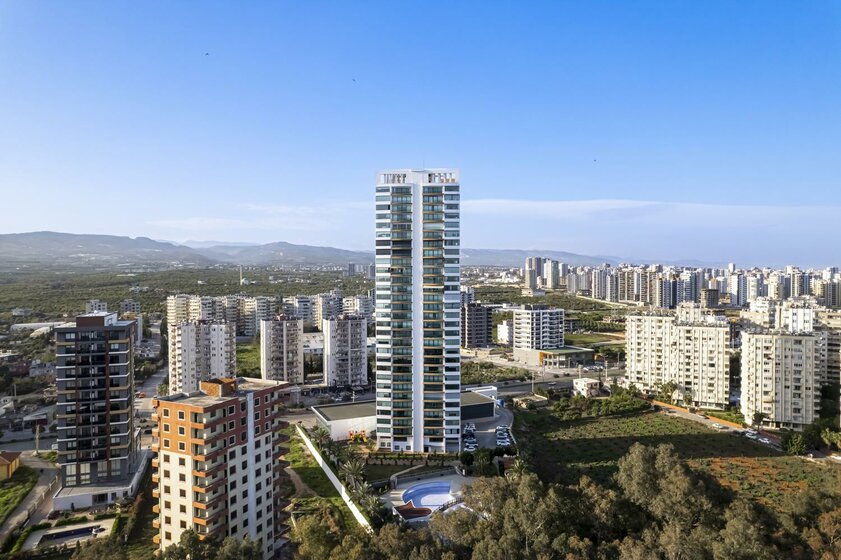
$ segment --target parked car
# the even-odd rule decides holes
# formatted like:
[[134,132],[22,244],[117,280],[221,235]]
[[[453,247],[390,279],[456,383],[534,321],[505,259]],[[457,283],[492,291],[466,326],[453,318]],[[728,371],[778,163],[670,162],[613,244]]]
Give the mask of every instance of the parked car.
[[719,430],[724,429],[724,426],[719,423],[713,423],[711,426],[714,428]]
[[772,444],[772,441],[769,439],[765,437],[759,437],[758,440],[761,443],[768,445]]

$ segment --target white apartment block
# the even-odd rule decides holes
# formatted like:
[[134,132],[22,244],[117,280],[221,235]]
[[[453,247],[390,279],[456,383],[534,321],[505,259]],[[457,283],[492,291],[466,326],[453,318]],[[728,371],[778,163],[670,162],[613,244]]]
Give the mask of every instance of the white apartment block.
[[730,404],[730,357],[733,351],[730,325],[725,317],[705,314],[698,304],[681,304],[676,314],[669,312],[655,312],[627,315],[626,320],[626,385],[632,384],[645,392],[656,392],[663,384],[674,382],[681,397],[690,394],[694,405],[710,408],[720,408]]
[[341,314],[324,320],[321,325],[324,339],[324,353],[323,360],[324,382],[328,387],[364,386],[368,384],[367,367],[367,321],[363,316]]
[[288,316],[298,317],[303,321],[305,326],[311,327],[315,325],[314,306],[314,301],[312,296],[298,295],[283,298],[282,307],[283,313]]
[[225,322],[235,326],[236,335],[252,337],[259,335],[259,320],[269,319],[277,314],[277,303],[275,298],[262,296],[253,297],[237,295],[215,297],[180,294],[167,297],[167,321],[169,325],[177,324],[189,321],[206,321]]
[[366,295],[357,295],[343,298],[342,313],[347,314],[361,315],[366,318],[366,320],[370,325],[373,321],[373,316],[374,306],[372,298]]
[[376,189],[376,406],[378,447],[397,451],[420,452],[458,452],[460,448],[460,188],[458,171],[453,169],[402,170],[379,172]]
[[747,330],[742,332],[741,365],[741,411],[747,423],[752,423],[755,413],[760,412],[764,415],[763,425],[778,428],[801,429],[810,424],[819,416],[821,367],[821,346],[825,345],[825,333],[794,333],[778,330]]
[[260,342],[261,374],[262,379],[274,381],[284,381],[295,384],[304,384],[304,356],[303,333],[303,319],[281,315],[271,320],[261,320]]
[[335,290],[331,292],[319,294],[313,297],[313,308],[314,324],[320,328],[325,320],[343,313],[343,298],[341,292]]
[[509,346],[513,345],[514,335],[513,320],[504,320],[497,325],[496,342],[501,345]]
[[191,321],[169,326],[169,394],[184,393],[191,393],[198,390],[200,381],[218,378],[234,376],[236,371],[236,335],[234,325],[224,322],[202,321]]
[[277,304],[274,298],[258,296],[256,297],[245,297],[241,298],[239,307],[239,319],[237,323],[237,333],[243,336],[250,337],[254,337],[258,335],[260,331],[260,321],[270,319],[277,314]]
[[513,311],[513,346],[516,354],[516,349],[531,350],[541,350],[556,349],[564,346],[564,309],[550,308],[544,305],[526,305]]
[[152,523],[159,533],[153,538],[161,551],[178,542],[185,530],[194,530],[201,540],[209,539],[218,542],[229,536],[238,539],[248,538],[261,544],[263,559],[278,558],[283,542],[282,482],[285,477],[279,458],[283,451],[280,444],[287,439],[278,431],[287,425],[281,421],[280,393],[283,385],[259,380],[237,378],[201,382],[200,391],[190,395],[180,394],[153,399],[155,427],[153,431],[153,496],[158,502],[153,510],[159,515]]

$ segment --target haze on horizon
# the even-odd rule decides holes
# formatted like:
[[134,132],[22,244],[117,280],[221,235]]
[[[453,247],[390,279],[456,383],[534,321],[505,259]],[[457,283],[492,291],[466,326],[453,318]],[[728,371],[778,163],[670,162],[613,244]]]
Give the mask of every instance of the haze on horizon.
[[41,3],[0,0],[0,193],[4,212],[0,233],[44,230],[232,242],[288,242],[367,250],[373,246],[373,187],[376,170],[397,167],[459,167],[462,175],[463,208],[462,230],[464,247],[546,249],[638,259],[809,265],[841,264],[834,224],[841,210],[841,4],[743,2],[598,4],[549,2],[513,3],[224,3]]

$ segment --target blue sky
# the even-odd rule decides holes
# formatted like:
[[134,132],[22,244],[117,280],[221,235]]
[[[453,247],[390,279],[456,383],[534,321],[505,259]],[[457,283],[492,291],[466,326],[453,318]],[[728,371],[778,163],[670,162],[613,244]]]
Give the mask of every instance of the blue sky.
[[0,194],[4,211],[0,232],[43,230],[130,235],[174,240],[285,241],[364,249],[373,246],[373,186],[376,170],[389,167],[456,166],[462,172],[465,247],[551,249],[643,259],[693,259],[758,264],[841,264],[835,225],[841,206],[841,2],[247,2],[0,1]]

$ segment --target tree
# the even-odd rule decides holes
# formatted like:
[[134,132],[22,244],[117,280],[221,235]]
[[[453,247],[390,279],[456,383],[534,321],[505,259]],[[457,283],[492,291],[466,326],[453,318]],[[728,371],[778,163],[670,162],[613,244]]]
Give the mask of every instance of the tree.
[[157,387],[157,395],[160,396],[167,396],[169,393],[169,386],[167,382],[163,380]]
[[247,536],[242,540],[231,537],[225,539],[215,555],[215,560],[262,560],[263,556],[261,547],[259,543],[251,540]]
[[215,558],[216,548],[208,541],[201,541],[196,533],[192,530],[188,529],[182,533],[178,543],[170,546],[164,550],[160,557],[163,560],[194,560],[198,559],[211,560]]
[[465,451],[459,454],[460,463],[466,467],[470,467],[474,461],[474,456],[471,452]]
[[716,559],[727,560],[772,560],[779,557],[779,551],[769,543],[768,537],[773,531],[755,505],[743,499],[739,499],[732,503],[725,513],[725,527],[720,531],[719,536],[713,547]]
[[505,473],[506,477],[513,480],[518,480],[528,472],[528,468],[525,462],[521,457],[516,457],[512,463],[510,468]]
[[331,440],[331,435],[329,431],[323,426],[317,424],[310,432],[310,438],[320,450],[323,450],[325,445]]
[[763,423],[766,418],[766,416],[763,412],[759,411],[755,411],[752,416],[751,421],[751,426],[759,427]]
[[119,544],[110,537],[108,538],[101,538],[91,539],[81,545],[75,552],[72,557],[73,560],[101,560],[104,558],[111,560],[127,560],[127,556],[125,552]]
[[804,455],[807,449],[806,440],[801,433],[788,432],[783,435],[781,442],[781,447],[788,455]]

